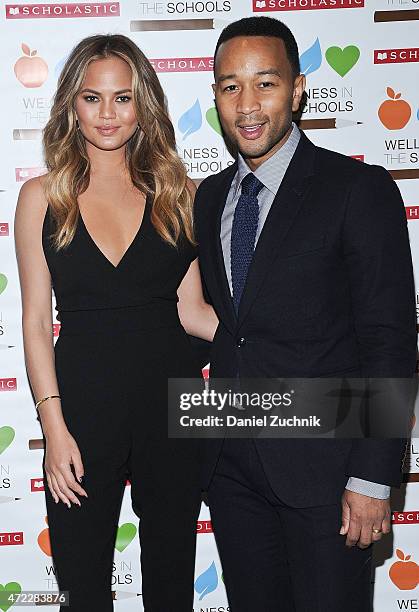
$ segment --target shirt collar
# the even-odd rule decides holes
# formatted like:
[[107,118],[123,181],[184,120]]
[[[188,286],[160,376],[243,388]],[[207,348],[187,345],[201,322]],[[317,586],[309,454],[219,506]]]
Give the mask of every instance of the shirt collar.
[[[273,155],[254,171],[254,174],[260,181],[272,194],[276,194],[283,177],[296,149],[300,139],[301,133],[293,121],[291,132],[285,144]],[[242,181],[251,171],[249,167],[239,152],[238,157],[238,168],[235,181],[234,192],[236,198]]]

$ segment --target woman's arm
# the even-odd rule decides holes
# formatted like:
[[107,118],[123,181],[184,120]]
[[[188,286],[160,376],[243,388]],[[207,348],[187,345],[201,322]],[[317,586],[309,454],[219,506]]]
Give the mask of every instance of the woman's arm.
[[179,316],[182,324],[188,334],[201,338],[205,340],[212,341],[218,325],[218,319],[212,306],[205,302],[203,294],[198,259],[195,259],[190,266],[178,289],[178,298],[179,296],[178,308]]
[[[178,311],[181,322],[187,333],[192,336],[212,342],[216,330],[218,325],[218,319],[212,306],[205,302],[203,294],[201,278],[198,259],[195,259],[190,266],[178,289]],[[188,176],[187,181],[187,186],[193,198],[197,190],[194,182]]]
[[[16,209],[14,230],[16,252],[21,290],[22,304],[22,322],[25,362],[35,401],[51,395],[60,395],[56,377],[52,326],[51,279],[42,246],[42,226],[47,204],[46,203],[40,177],[28,181],[21,188]],[[55,457],[54,462],[69,458],[75,467],[76,476],[82,476],[83,470],[77,446],[69,443],[70,436],[63,417],[60,400],[55,398],[44,401],[39,407],[39,413],[44,434],[49,447],[49,440],[54,442],[53,446],[57,447],[57,442],[70,453],[70,457]],[[68,498],[76,503],[80,503],[67,485],[79,493],[85,494],[84,490],[76,483],[68,463],[47,478],[52,494],[58,502],[57,496],[68,504]]]

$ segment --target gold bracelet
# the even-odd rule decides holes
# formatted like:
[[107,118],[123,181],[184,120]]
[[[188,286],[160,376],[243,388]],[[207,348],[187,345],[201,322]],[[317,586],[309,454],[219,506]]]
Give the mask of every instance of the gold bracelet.
[[38,410],[39,405],[45,401],[52,398],[57,398],[61,399],[59,395],[50,395],[52,396],[47,396],[38,401],[35,405],[35,409]]

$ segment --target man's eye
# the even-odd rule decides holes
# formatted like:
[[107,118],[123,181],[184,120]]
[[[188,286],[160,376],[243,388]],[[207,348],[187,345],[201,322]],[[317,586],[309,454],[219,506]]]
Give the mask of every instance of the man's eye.
[[273,87],[274,85],[274,83],[270,82],[263,82],[260,84],[262,88],[266,88]]
[[237,88],[236,87],[235,85],[230,85],[226,87],[225,86],[224,91],[233,91]]

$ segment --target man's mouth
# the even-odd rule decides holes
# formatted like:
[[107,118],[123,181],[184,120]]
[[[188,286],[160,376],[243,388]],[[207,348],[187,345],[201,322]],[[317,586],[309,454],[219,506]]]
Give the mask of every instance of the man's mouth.
[[259,138],[262,134],[264,127],[265,123],[256,123],[251,125],[239,125],[237,126],[240,133],[245,139],[249,140],[253,140]]

